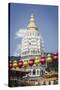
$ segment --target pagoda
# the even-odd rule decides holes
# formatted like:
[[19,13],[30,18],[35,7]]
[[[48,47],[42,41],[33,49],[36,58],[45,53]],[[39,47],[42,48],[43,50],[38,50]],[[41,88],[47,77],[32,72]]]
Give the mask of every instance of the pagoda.
[[[21,53],[21,59],[24,61],[34,60],[36,57],[36,59],[40,59],[41,56],[44,56],[44,44],[41,34],[39,33],[38,28],[36,24],[34,15],[32,14],[30,18],[29,23],[28,23],[26,32],[23,38],[22,39],[21,46],[21,50],[20,55]],[[45,72],[46,64],[42,65],[41,64],[35,65],[34,63],[34,65],[29,67],[28,65],[27,70],[28,68],[31,72],[29,75],[29,76],[34,77],[42,75],[43,74],[40,74]],[[37,63],[37,60],[36,61]]]
[[36,24],[34,15],[32,14],[29,21],[27,28],[27,30],[22,40],[21,49],[21,57],[24,59],[29,59],[27,58],[31,59],[29,58],[35,58],[33,57],[39,56],[44,54],[44,43],[40,34],[39,33],[38,28]]

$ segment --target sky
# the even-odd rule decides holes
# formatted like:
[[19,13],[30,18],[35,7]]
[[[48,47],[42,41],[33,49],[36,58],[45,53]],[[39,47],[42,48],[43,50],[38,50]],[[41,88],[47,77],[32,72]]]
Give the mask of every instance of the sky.
[[42,5],[26,4],[12,3],[10,5],[10,16],[9,14],[10,18],[10,56],[17,55],[17,51],[20,47],[23,34],[26,30],[31,14],[34,14],[36,21],[36,25],[37,23],[39,33],[42,35],[44,42],[45,52],[52,53],[56,52],[58,49],[58,6],[54,6]]

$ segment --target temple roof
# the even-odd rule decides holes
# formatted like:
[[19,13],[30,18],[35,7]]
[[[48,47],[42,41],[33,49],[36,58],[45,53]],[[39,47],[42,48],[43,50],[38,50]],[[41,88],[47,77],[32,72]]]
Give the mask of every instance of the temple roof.
[[34,15],[32,14],[30,17],[30,18],[27,28],[29,30],[37,30],[37,25],[36,24]]

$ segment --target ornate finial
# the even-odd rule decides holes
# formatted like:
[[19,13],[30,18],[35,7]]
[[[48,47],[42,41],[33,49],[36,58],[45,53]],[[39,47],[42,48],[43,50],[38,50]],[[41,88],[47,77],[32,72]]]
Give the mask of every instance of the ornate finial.
[[34,14],[31,14],[31,18],[34,18]]
[[33,14],[31,14],[30,21],[35,21],[35,18]]
[[29,30],[33,28],[35,28],[32,30],[37,30],[37,27],[35,22],[35,18],[33,14],[31,14],[31,15],[28,26],[27,27]]

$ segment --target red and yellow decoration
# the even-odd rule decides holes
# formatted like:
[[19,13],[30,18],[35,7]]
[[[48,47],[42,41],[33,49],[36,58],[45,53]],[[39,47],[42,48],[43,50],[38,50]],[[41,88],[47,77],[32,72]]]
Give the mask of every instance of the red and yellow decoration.
[[18,66],[20,69],[23,65],[23,61],[19,60],[18,65]]
[[38,65],[40,62],[39,58],[37,57],[35,57],[35,59],[34,64]]
[[48,54],[46,60],[47,63],[51,63],[52,62],[52,58],[51,54]]
[[40,62],[41,64],[45,64],[46,62],[46,60],[44,56],[42,56]]
[[56,62],[58,59],[58,53],[54,53],[53,58]]
[[46,63],[51,63],[52,62],[53,64],[52,60],[57,61],[58,59],[58,53],[53,53],[55,54],[49,54],[45,56],[37,57],[34,58],[29,60],[24,60],[26,61],[21,60],[17,61],[18,60],[10,61],[9,62],[9,68],[11,69],[12,68],[17,69],[15,68],[20,68],[24,67],[27,68],[28,66],[39,65],[37,64],[42,64],[42,65]]
[[30,59],[28,63],[29,63],[29,64],[31,67],[34,63],[34,59]]
[[18,65],[16,60],[14,60],[13,63],[13,68],[16,68]]
[[28,61],[26,60],[24,61],[23,62],[23,66],[26,67],[28,66]]

